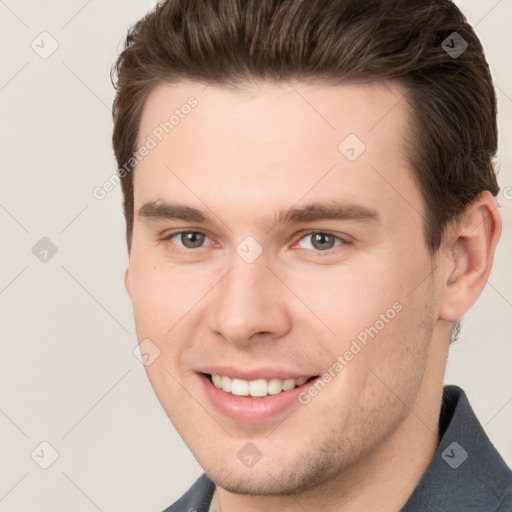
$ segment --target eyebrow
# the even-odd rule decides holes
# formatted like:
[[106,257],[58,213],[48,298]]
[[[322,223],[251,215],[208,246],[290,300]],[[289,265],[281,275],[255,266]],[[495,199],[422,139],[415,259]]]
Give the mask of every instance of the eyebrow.
[[145,203],[138,211],[138,217],[142,220],[171,220],[176,219],[186,221],[190,221],[207,224],[214,224],[212,217],[206,212],[187,206],[179,204],[175,204],[159,201]]
[[[333,201],[311,203],[280,210],[275,215],[267,216],[264,220],[270,227],[279,224],[295,224],[329,220],[346,221],[369,222],[376,223],[380,222],[380,214],[375,210],[359,204]],[[156,221],[161,220],[179,220],[211,225],[217,225],[218,221],[207,211],[180,204],[161,201],[154,201],[143,204],[138,211],[138,217],[142,220]]]
[[296,206],[286,210],[280,210],[276,215],[268,219],[275,225],[282,223],[289,223],[291,224],[330,220],[368,222],[380,222],[380,216],[377,211],[359,204],[333,201],[328,201],[320,203],[310,203],[300,206]]

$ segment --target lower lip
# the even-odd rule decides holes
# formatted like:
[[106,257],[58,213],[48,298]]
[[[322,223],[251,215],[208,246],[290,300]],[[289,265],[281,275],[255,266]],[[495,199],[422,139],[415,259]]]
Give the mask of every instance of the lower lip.
[[288,391],[283,391],[275,395],[268,395],[264,397],[254,398],[247,396],[236,396],[222,390],[213,385],[208,375],[200,374],[199,376],[203,390],[210,401],[221,414],[234,420],[247,423],[260,423],[274,419],[287,412],[294,406],[299,406],[298,396],[301,392],[312,384],[315,380],[311,380],[300,386]]

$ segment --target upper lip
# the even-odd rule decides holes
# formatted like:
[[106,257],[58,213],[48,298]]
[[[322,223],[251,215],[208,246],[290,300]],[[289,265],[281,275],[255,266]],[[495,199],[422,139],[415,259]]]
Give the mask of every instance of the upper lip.
[[260,379],[264,379],[269,380],[273,378],[283,379],[290,379],[309,378],[319,374],[311,373],[306,373],[281,369],[277,368],[266,367],[247,369],[243,369],[232,366],[222,366],[208,366],[198,370],[201,373],[208,374],[212,374],[234,378],[249,381]]

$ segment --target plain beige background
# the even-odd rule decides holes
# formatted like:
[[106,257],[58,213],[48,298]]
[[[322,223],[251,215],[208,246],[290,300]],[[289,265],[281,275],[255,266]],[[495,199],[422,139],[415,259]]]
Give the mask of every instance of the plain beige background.
[[[137,343],[130,305],[123,286],[123,273],[127,263],[119,186],[99,202],[91,193],[117,170],[111,149],[111,103],[114,95],[108,75],[128,26],[143,15],[153,3],[146,0],[0,0],[0,32],[2,55],[0,70],[0,140],[1,158],[0,221],[2,232],[2,260],[0,277],[1,333],[0,364],[0,512],[162,511],[187,489],[201,471],[162,411],[133,352]],[[482,39],[493,72],[498,94],[501,147],[499,155],[501,193],[499,199],[505,229],[489,284],[476,306],[465,319],[461,340],[451,350],[446,381],[463,386],[478,416],[508,464],[512,466],[512,347],[510,342],[512,323],[512,274],[509,267],[512,250],[512,179],[511,166],[512,76],[510,63],[512,0],[459,0],[459,4]],[[46,263],[36,257],[39,250],[48,250]],[[46,236],[57,251],[53,256],[48,241],[39,242]]]

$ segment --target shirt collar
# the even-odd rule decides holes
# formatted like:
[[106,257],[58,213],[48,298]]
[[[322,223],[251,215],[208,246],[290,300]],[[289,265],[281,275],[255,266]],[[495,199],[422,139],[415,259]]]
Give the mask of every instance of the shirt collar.
[[512,473],[494,447],[475,415],[463,390],[456,386],[445,386],[443,394],[443,400],[439,423],[439,430],[441,439],[437,450],[423,477],[401,512],[414,512],[435,510],[439,512],[498,511],[501,503],[512,497]]

